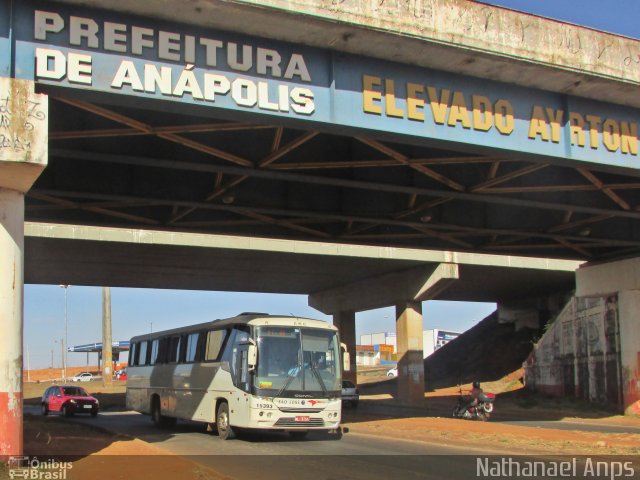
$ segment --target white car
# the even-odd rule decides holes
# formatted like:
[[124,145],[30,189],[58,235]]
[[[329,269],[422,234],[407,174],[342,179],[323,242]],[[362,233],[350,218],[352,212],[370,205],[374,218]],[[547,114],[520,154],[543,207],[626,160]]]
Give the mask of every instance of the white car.
[[92,380],[93,380],[93,376],[91,373],[87,372],[83,372],[76,375],[70,379],[70,381],[75,382],[88,382]]
[[395,367],[387,371],[387,377],[397,377],[398,375],[398,369],[399,368]]

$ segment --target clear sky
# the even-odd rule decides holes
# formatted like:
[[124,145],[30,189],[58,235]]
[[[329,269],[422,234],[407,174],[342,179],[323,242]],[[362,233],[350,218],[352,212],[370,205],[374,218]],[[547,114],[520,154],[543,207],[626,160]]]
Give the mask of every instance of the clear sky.
[[[230,317],[246,311],[299,316],[331,321],[331,317],[324,315],[308,306],[306,296],[245,293],[112,288],[111,293],[113,341],[128,340],[134,335],[205,322],[220,318]],[[61,340],[64,336],[64,290],[58,286],[44,285],[25,285],[25,367],[27,362],[26,348],[28,344],[30,368],[47,368],[53,363],[56,368],[61,366]],[[67,292],[67,318],[68,342],[70,346],[101,341],[102,289],[98,287],[70,286]],[[437,328],[464,331],[495,310],[495,304],[433,301],[423,303],[424,328]],[[356,333],[395,332],[395,311],[393,307],[358,313],[356,317]],[[86,354],[68,353],[69,365],[86,365]],[[97,355],[91,355],[90,360],[92,365],[97,364]]]
[[[113,340],[127,340],[136,334],[203,322],[235,315],[244,311],[255,311],[311,317],[331,321],[327,317],[308,307],[305,296],[210,292],[112,288]],[[640,38],[640,0],[485,0],[484,2],[635,38]],[[49,367],[53,361],[54,366],[60,366],[61,350],[59,341],[64,335],[64,290],[56,286],[25,285],[25,344],[28,348],[31,368]],[[101,288],[73,286],[68,291],[68,344],[73,345],[101,341]],[[461,331],[468,329],[496,309],[494,304],[432,301],[423,304],[424,328],[439,328]],[[357,335],[369,333],[395,330],[395,313],[392,307],[358,314],[356,318]],[[86,355],[69,353],[69,365],[86,365]],[[94,354],[90,362],[97,362]]]
[[484,3],[506,7],[511,9],[555,19],[600,30],[640,39],[640,0],[479,0],[478,3]]

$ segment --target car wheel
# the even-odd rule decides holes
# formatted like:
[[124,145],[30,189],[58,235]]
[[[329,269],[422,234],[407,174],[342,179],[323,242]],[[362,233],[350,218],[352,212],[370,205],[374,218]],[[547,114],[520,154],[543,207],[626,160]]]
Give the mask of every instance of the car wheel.
[[229,408],[227,403],[224,402],[219,405],[218,411],[216,417],[216,424],[219,436],[221,438],[224,440],[229,440],[235,438],[235,434],[230,424]]
[[64,405],[62,409],[62,412],[63,416],[67,417],[71,417],[73,414],[73,413],[69,407],[68,405]]
[[43,416],[47,416],[49,412],[49,411],[48,407],[46,403],[42,403],[41,407],[41,411]]

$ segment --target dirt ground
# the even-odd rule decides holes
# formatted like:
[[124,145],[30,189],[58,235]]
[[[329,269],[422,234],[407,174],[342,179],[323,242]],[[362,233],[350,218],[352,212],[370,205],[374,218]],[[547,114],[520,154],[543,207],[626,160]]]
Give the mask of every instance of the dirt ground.
[[[603,454],[640,455],[640,433],[600,433],[566,430],[559,428],[541,428],[503,424],[496,421],[558,421],[559,427],[568,424],[585,424],[601,426],[630,426],[640,428],[640,417],[618,415],[606,409],[572,399],[544,397],[526,392],[520,380],[522,372],[517,370],[496,381],[482,384],[484,391],[497,393],[493,421],[483,422],[450,418],[450,413],[460,393],[472,389],[470,384],[433,390],[426,392],[423,407],[403,410],[395,406],[395,380],[380,380],[370,374],[364,382],[360,382],[361,400],[359,409],[345,409],[343,416],[343,425],[356,433],[380,435],[446,445],[496,450],[497,452],[522,453]],[[385,408],[389,409],[390,415],[384,416]]]
[[25,453],[42,461],[47,458],[54,458],[60,462],[72,461],[72,467],[68,470],[66,478],[71,480],[92,478],[96,480],[109,479],[153,478],[159,480],[167,480],[179,478],[205,480],[220,480],[226,478],[214,471],[140,440],[108,432],[85,424],[75,423],[66,418],[56,417],[26,416],[24,429]]
[[[424,443],[441,445],[464,446],[472,452],[474,448],[512,454],[522,453],[603,454],[640,454],[640,433],[597,433],[546,428],[536,428],[492,422],[478,422],[447,418],[458,393],[458,388],[448,388],[426,392],[423,409],[402,409],[394,399],[395,381],[372,372],[361,380],[361,402],[357,409],[346,408],[343,413],[343,427],[348,434],[384,436]],[[216,472],[137,439],[127,437],[58,417],[25,416],[24,440],[26,453],[32,456],[52,456],[61,461],[73,457],[73,465],[66,478],[73,479],[93,478],[97,480],[144,477],[156,480],[190,478],[206,480],[226,478]],[[518,372],[497,382],[484,384],[485,389],[499,394],[496,403],[495,420],[551,420],[602,425],[628,425],[640,427],[640,418],[621,416],[574,401],[543,398],[524,393],[518,380]],[[99,381],[82,385],[101,400],[101,406],[106,410],[123,410],[125,385],[117,383],[105,388]],[[40,395],[49,384],[25,384],[25,404],[38,404]],[[7,471],[0,468],[0,478],[8,478]],[[140,459],[132,462],[130,456],[136,456]]]
[[[491,450],[499,454],[527,454],[548,453],[574,455],[597,454],[640,455],[640,434],[624,433],[597,433],[546,428],[536,428],[487,422],[480,422],[438,417],[381,418],[358,412],[344,417],[348,420],[342,424],[353,433],[369,434],[458,447],[463,446],[469,448],[470,452],[474,449]],[[616,421],[610,422],[606,419],[591,420],[597,425],[620,424]],[[634,424],[640,428],[640,421],[636,420]]]

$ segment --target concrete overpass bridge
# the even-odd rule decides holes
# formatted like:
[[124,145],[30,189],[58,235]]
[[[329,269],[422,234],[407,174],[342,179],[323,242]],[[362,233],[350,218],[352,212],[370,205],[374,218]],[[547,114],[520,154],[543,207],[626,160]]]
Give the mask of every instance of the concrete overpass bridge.
[[[2,415],[0,456],[21,452],[22,282],[253,291],[308,294],[312,306],[333,316],[348,344],[355,345],[355,311],[396,304],[400,352],[405,352],[399,394],[408,403],[423,396],[421,301],[431,298],[494,301],[505,305],[575,289],[575,270],[581,261],[600,265],[580,269],[578,290],[589,296],[638,291],[637,269],[632,259],[621,270],[606,263],[637,255],[640,248],[638,175],[639,41],[461,0],[434,0],[377,5],[355,1],[332,5],[317,2],[201,0],[176,10],[161,0],[137,2],[67,0],[54,3],[0,0],[0,225],[0,321],[6,334],[0,341],[0,411]],[[600,274],[607,268],[625,272],[614,284]],[[628,398],[633,403],[640,388],[632,386]],[[620,319],[631,328],[638,320]]]

